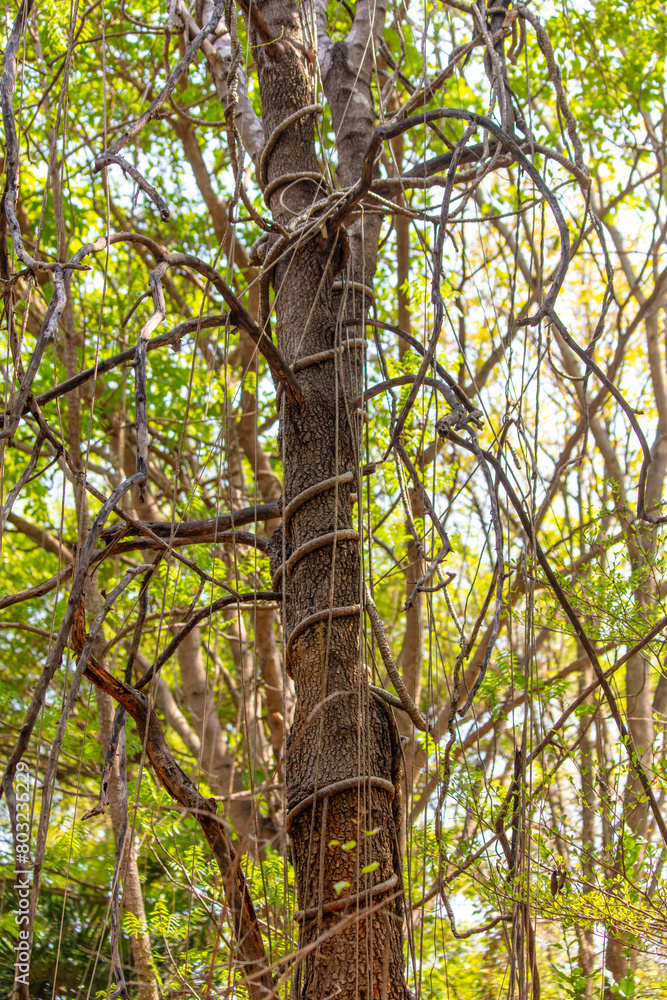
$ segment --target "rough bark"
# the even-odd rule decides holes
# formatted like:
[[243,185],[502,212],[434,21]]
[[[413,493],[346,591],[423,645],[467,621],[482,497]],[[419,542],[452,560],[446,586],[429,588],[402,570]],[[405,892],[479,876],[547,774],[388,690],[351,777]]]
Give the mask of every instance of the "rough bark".
[[[307,553],[282,569],[282,586],[287,598],[283,625],[288,643],[287,667],[295,682],[297,702],[287,749],[286,770],[288,817],[299,905],[300,945],[305,945],[337,923],[342,912],[360,910],[359,917],[304,958],[297,975],[298,996],[407,997],[402,966],[400,879],[396,822],[392,807],[398,754],[395,730],[385,705],[370,696],[361,660],[359,639],[361,588],[358,546],[355,540],[350,481],[305,501],[292,515],[286,538],[280,530],[272,535],[272,574],[304,544],[332,532],[336,539]],[[344,357],[302,367],[298,375],[303,397],[300,407],[283,400],[280,435],[283,456],[285,507],[306,488],[358,468],[357,425],[347,417],[345,400],[356,397],[361,387]],[[288,359],[303,358],[336,347],[341,336],[332,286],[340,257],[329,236],[295,251],[275,268],[277,336],[280,348]],[[334,46],[326,92],[337,91],[332,110],[338,141],[340,178],[343,183],[355,178],[374,123],[372,102],[363,100],[373,52],[369,44],[367,8],[359,4],[351,43]],[[275,63],[257,51],[265,133],[269,135],[288,115],[314,102],[297,5],[267,0],[261,10],[275,37],[284,40],[284,57]],[[311,116],[295,122],[278,138],[268,165],[268,182],[297,171],[317,171]],[[368,239],[353,256],[352,274],[368,283],[372,279],[377,242],[366,229]],[[283,199],[289,209],[302,212],[312,199],[312,185],[304,182],[290,187]],[[349,91],[349,68],[352,60],[363,67],[359,89]],[[274,218],[284,223],[291,219],[274,193],[270,199]],[[356,843],[351,851],[328,845],[332,840]],[[323,618],[304,628],[303,621],[319,611]],[[371,862],[380,867],[364,876],[360,869]],[[339,894],[333,884],[347,883]]]

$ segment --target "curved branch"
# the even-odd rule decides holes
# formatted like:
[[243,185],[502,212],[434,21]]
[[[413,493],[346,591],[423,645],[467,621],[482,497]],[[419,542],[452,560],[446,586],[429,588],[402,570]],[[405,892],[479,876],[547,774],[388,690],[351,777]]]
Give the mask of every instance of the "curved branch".
[[[40,406],[70,392],[81,385],[123,364],[133,360],[137,349],[135,345],[107,359],[99,361],[96,366],[87,369],[35,397],[36,403]],[[185,335],[201,330],[224,326],[228,318],[226,313],[204,316],[182,322],[172,329],[146,342],[146,351],[149,352],[160,347],[174,345],[176,350],[181,340]]]
[[373,601],[368,584],[365,585],[365,604],[371,623],[373,633],[378,644],[384,665],[399,696],[402,709],[406,712],[417,729],[423,732],[429,732],[429,725],[424,715],[416,705],[404,684],[393,658],[380,616]]
[[106,153],[97,158],[95,168],[96,172],[111,164],[118,164],[126,175],[132,178],[140,189],[145,193],[158,209],[162,221],[168,221],[170,216],[169,207],[154,186],[150,184],[136,168],[121,156]]
[[[240,531],[202,531],[199,535],[191,534],[184,538],[176,536],[169,539],[169,547],[177,547],[195,544],[225,544],[244,545],[256,548],[264,554],[268,553],[269,543],[267,539],[250,532]],[[118,542],[113,549],[113,556],[130,551],[157,549],[164,552],[164,543],[147,538]]]
[[[535,314],[522,322],[527,325],[535,325],[552,307],[563,283],[569,262],[570,237],[566,222],[556,198],[535,167],[522,151],[515,140],[490,119],[478,114],[455,108],[442,108],[412,116],[391,124],[378,126],[366,153],[361,177],[348,194],[331,218],[329,224],[332,230],[343,225],[351,213],[371,188],[376,159],[384,142],[396,138],[412,128],[443,119],[450,119],[463,121],[486,130],[516,158],[548,203],[558,227],[561,241],[559,263],[550,288],[542,304]],[[450,166],[454,159],[454,154],[447,154],[450,158]]]
[[4,595],[0,597],[0,611],[6,608],[25,601],[43,597],[61,584],[65,582],[72,576],[73,570],[73,564],[70,563],[61,569],[58,573],[44,581],[31,587],[10,595]]
[[[411,385],[417,381],[418,376],[411,374],[396,377],[370,387],[352,400],[350,405],[355,408],[361,406],[365,402],[395,387],[406,385]],[[447,385],[437,379],[430,377],[422,377],[421,383],[437,389],[444,397],[450,407],[460,409],[460,405],[455,395]]]
[[301,389],[291,369],[271,339],[259,326],[215,268],[193,255],[168,251],[150,238],[142,234],[127,232],[119,232],[106,237],[101,237],[93,244],[87,244],[74,256],[77,261],[91,253],[98,253],[107,247],[120,242],[136,243],[144,247],[160,262],[169,266],[186,267],[193,269],[207,279],[220,294],[228,306],[230,319],[233,324],[248,333],[265,358],[277,382],[281,384],[292,402],[298,405],[301,400]]
[[[419,354],[424,357],[426,349],[417,339],[398,326],[373,318],[345,318],[343,322],[345,326],[368,326],[393,333],[405,341]],[[434,357],[431,363],[436,372],[445,382],[470,414],[478,418],[481,417],[481,413],[473,404],[458,383]]]
[[252,592],[252,593],[218,599],[199,611],[190,618],[173,638],[163,652],[137,682],[134,689],[138,691],[147,685],[152,678],[171,657],[185,637],[202,621],[222,609],[231,605],[251,601],[282,601],[283,595],[278,592]]
[[114,142],[108,148],[95,163],[94,172],[101,170],[105,165],[104,160],[110,157],[114,157],[154,118],[173,90],[180,78],[192,63],[207,37],[214,32],[223,13],[224,2],[219,2],[215,8],[211,19],[193,40],[160,92],[145,112]]
[[125,535],[139,534],[148,531],[154,536],[175,539],[197,538],[201,535],[214,535],[246,524],[280,518],[282,514],[282,505],[280,501],[273,502],[245,508],[204,520],[178,522],[138,521],[131,525],[118,524],[107,527],[100,534],[101,540],[107,545],[115,539]]

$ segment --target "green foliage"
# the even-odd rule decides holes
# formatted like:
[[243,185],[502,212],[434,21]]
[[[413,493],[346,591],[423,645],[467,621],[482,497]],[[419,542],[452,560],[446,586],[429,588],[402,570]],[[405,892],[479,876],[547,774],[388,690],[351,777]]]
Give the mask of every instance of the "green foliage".
[[[444,878],[462,930],[525,907],[535,932],[543,1000],[590,996],[579,955],[581,934],[593,930],[599,990],[603,941],[610,929],[648,951],[610,993],[619,997],[667,996],[662,930],[667,894],[660,844],[631,823],[632,777],[607,709],[596,693],[578,707],[544,753],[511,785],[513,774],[592,677],[575,635],[501,492],[506,571],[502,629],[472,712],[460,717],[475,652],[493,613],[494,543],[487,482],[473,455],[435,439],[434,424],[447,410],[439,395],[422,386],[403,436],[452,543],[440,570],[457,574],[445,590],[435,571],[418,607],[424,648],[415,643],[420,708],[439,720],[439,735],[415,733],[404,750],[415,792],[403,874],[408,906],[416,901],[417,968],[405,946],[411,984],[423,996],[489,1000],[507,989],[511,926],[506,920],[482,934],[456,939],[436,887]],[[63,155],[64,223],[70,252],[109,230],[142,232],[171,250],[196,254],[219,267],[248,308],[256,308],[246,269],[227,260],[226,244],[207,207],[182,141],[190,125],[213,195],[230,210],[238,242],[248,249],[261,233],[246,207],[230,204],[234,186],[221,105],[203,61],[195,62],[174,93],[176,104],[201,121],[196,126],[166,108],[124,152],[170,204],[168,223],[115,165],[95,174],[92,159],[148,106],[180,56],[177,36],[164,36],[165,9],[151,0],[126,8],[113,2],[74,11],[61,0],[37,0],[14,104],[22,110],[21,221],[28,246],[50,261],[58,252],[50,161]],[[499,456],[526,508],[537,513],[569,435],[582,418],[577,382],[559,374],[564,361],[552,330],[516,324],[542,294],[558,261],[558,234],[516,163],[488,174],[467,207],[458,183],[447,233],[441,287],[446,316],[436,358],[485,412],[479,443]],[[663,218],[666,13],[658,2],[563,2],[542,11],[591,173],[590,204],[628,241],[630,262],[640,260],[645,300],[665,265]],[[148,353],[151,480],[144,520],[203,520],[262,499],[268,479],[282,475],[275,389],[262,354],[251,357],[231,323]],[[539,522],[538,537],[606,669],[663,616],[667,550],[634,516],[640,458],[621,412],[606,399],[594,413],[623,471],[619,485],[587,421],[586,453],[567,452],[563,476]],[[194,819],[181,814],[147,763],[143,738],[130,723],[126,728],[130,820],[147,920],[122,909],[120,958],[132,979],[132,936],[147,933],[162,996],[246,995],[229,974],[234,934],[218,869]],[[63,739],[37,920],[31,989],[34,998],[111,997],[108,898],[116,860],[110,813],[82,821],[98,795],[103,754],[96,696],[84,680]],[[397,466],[387,452],[395,417],[411,393],[409,383],[366,403],[359,461],[378,463],[358,497],[362,559],[399,669],[409,666],[406,567],[423,574],[442,542],[418,501],[406,510]],[[218,615],[202,626],[209,694],[242,788],[256,806],[255,821],[285,822],[276,757],[271,747],[266,686],[257,667],[255,617],[244,610],[246,666],[239,661],[235,618]],[[147,291],[152,259],[136,244],[118,243],[71,282],[76,359],[67,357],[61,334],[48,346],[32,387],[36,398],[81,369],[133,346],[154,308]],[[232,590],[273,589],[263,547],[182,545],[154,571],[141,643],[141,671],[164,650],[178,618]],[[73,402],[44,402],[44,417],[88,467],[89,482],[106,497],[134,462],[134,373],[128,361],[80,387],[77,441]],[[3,607],[0,617],[0,709],[4,758],[15,742],[67,602],[68,580],[39,598]],[[533,161],[561,199],[576,249],[560,304],[577,340],[590,344],[606,286],[602,260],[574,174],[538,150]],[[455,48],[478,31],[459,9],[428,2],[388,18],[383,38],[405,78],[420,84],[442,72]],[[272,963],[296,948],[294,870],[277,839],[240,862]],[[534,32],[528,29],[523,51],[507,65],[509,83],[538,143],[571,160],[575,150]],[[74,551],[82,538],[74,487],[60,456],[46,446],[12,511]],[[441,186],[406,193],[413,218],[408,281],[413,336],[427,344],[432,330],[433,220],[441,208]],[[9,520],[2,539],[2,595],[17,593],[55,575],[67,559]],[[156,693],[152,696],[178,763],[208,798],[218,792],[187,735],[197,729],[174,657],[160,674],[185,724],[178,729]],[[636,332],[614,377],[660,448],[664,432],[643,341]],[[37,778],[32,844],[41,804],[39,786],[76,662],[68,648],[51,682],[26,759]],[[459,61],[422,110],[448,106],[488,113],[490,96],[481,48]],[[165,281],[164,333],[187,318],[221,311],[221,300],[187,269],[172,269]],[[3,810],[0,994],[10,996],[17,927],[8,817]],[[367,352],[367,385],[419,372],[423,357],[380,327]],[[107,666],[119,678],[125,670],[141,585],[139,577],[122,594],[104,623]],[[37,282],[29,293],[24,280],[13,289],[18,360],[26,368],[54,284]],[[630,319],[631,284],[614,256],[614,302],[593,351],[602,367],[610,366]],[[382,225],[373,316],[394,325],[398,279],[395,233],[389,216]],[[445,151],[464,134],[460,121],[406,132],[402,152],[405,171]],[[30,460],[35,423],[25,419],[3,452],[3,502]],[[97,583],[108,594],[128,567],[155,553],[121,546],[98,564]],[[379,829],[371,815],[354,831],[328,835],[327,848],[336,858],[372,847]],[[267,752],[255,760],[243,709],[233,694],[245,685],[256,701]],[[318,119],[316,147],[323,162],[336,154],[333,121],[328,107]],[[331,2],[327,9],[333,39],[344,39],[355,7]],[[362,660],[375,684],[387,680],[369,628]],[[667,787],[663,732],[650,771],[657,795]],[[256,67],[247,65],[250,103],[262,111]],[[237,444],[248,414],[257,430],[252,447]],[[383,91],[387,50],[370,86],[377,101]],[[585,843],[581,831],[593,798],[594,843]],[[78,37],[61,101],[68,36]],[[458,704],[450,711],[455,664],[461,653]],[[652,664],[662,662],[661,636],[645,650]],[[253,209],[266,213],[260,189],[250,181]],[[338,898],[356,890],[343,878],[332,883]],[[507,859],[521,842],[524,855],[515,871]],[[551,874],[563,871],[567,881],[554,895]],[[371,883],[380,861],[359,865]],[[220,813],[228,823],[229,800],[218,794]],[[124,510],[140,509],[141,499],[129,495]],[[624,689],[620,673],[613,689],[622,704]],[[587,406],[600,387],[588,380]],[[242,51],[250,41],[239,17]],[[14,373],[4,368],[8,400]],[[90,495],[90,520],[101,503]],[[399,100],[410,97],[399,77]]]

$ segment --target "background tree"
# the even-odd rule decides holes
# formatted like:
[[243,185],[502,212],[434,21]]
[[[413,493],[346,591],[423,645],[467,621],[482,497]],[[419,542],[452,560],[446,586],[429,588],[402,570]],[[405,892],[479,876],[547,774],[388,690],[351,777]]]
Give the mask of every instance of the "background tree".
[[[667,686],[660,663],[667,620],[662,500],[666,465],[664,13],[656,3],[561,5],[541,11],[522,4],[251,3],[71,4],[27,1],[7,10],[2,95],[5,163],[0,246],[3,316],[1,687],[4,761],[3,987],[21,997],[119,996],[479,997],[652,996],[664,989],[664,732]],[[14,868],[22,856],[14,789],[19,761],[32,771],[31,985],[12,980],[17,933]]]

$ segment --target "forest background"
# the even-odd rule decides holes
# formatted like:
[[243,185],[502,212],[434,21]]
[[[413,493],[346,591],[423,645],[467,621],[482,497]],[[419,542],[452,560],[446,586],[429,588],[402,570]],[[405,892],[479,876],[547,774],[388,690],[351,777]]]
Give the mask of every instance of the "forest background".
[[[666,12],[656,0],[526,4],[311,2],[211,3],[40,0],[6,7],[2,92],[5,187],[0,222],[3,396],[0,597],[1,814],[0,993],[9,997],[404,996],[466,1000],[667,996],[666,763],[664,478],[667,469]],[[335,658],[351,664],[362,698],[350,715],[327,715],[340,692],[330,677],[315,702],[303,690]],[[19,932],[15,869],[23,857],[31,861],[29,990],[14,978]],[[327,753],[339,792],[356,796],[346,815],[307,778]],[[31,844],[23,854],[13,788],[28,766]],[[317,523],[297,558],[288,537],[307,489]],[[332,388],[332,408],[295,431],[300,395]],[[332,468],[309,473],[308,438],[331,430]],[[310,325],[318,327],[321,289],[334,322],[330,342],[301,349]],[[393,720],[382,778],[370,765],[380,712]],[[297,84],[268,85],[289,62]]]

